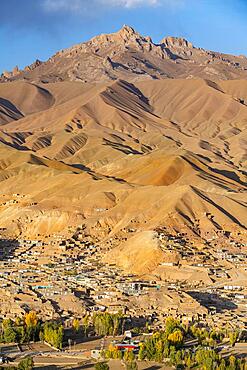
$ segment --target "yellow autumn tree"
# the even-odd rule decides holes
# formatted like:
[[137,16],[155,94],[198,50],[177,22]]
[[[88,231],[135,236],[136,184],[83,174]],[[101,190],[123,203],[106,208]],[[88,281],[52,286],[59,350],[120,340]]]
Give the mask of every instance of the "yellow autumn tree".
[[75,318],[72,323],[72,326],[75,332],[78,333],[80,328],[80,324],[79,320]]
[[37,315],[35,311],[31,311],[25,315],[25,323],[27,327],[36,327],[38,320]]
[[175,345],[178,344],[182,343],[183,339],[183,332],[182,334],[181,330],[175,330],[173,333],[169,334],[168,339],[169,341]]

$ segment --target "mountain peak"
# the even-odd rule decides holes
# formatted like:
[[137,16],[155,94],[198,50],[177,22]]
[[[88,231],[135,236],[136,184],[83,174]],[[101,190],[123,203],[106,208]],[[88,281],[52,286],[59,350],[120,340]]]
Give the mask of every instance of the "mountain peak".
[[131,27],[127,25],[123,25],[123,27],[118,31],[114,33],[107,34],[103,34],[93,37],[90,41],[91,43],[95,45],[100,44],[106,44],[110,42],[121,43],[125,43],[131,41],[129,40],[134,40],[141,37],[142,36]]
[[118,33],[129,34],[133,34],[131,35],[136,34],[137,34],[137,33],[133,27],[132,29],[132,27],[125,24],[124,24],[122,28],[118,31]]
[[112,35],[119,37],[125,41],[128,41],[132,39],[139,38],[142,36],[133,28],[127,25],[123,25],[123,26],[119,31]]

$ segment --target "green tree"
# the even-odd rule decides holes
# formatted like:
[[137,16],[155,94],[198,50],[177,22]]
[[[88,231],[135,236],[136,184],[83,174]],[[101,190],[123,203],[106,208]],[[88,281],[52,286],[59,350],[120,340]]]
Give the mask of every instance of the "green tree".
[[197,364],[206,370],[210,370],[214,369],[217,364],[219,360],[219,356],[218,355],[214,350],[209,350],[201,348],[199,349],[198,349],[195,356]]
[[84,335],[87,336],[87,334],[89,326],[89,315],[87,314],[83,317],[82,322],[82,323],[84,331]]
[[179,350],[178,350],[175,355],[175,365],[180,366],[178,365],[182,365],[183,361],[183,359],[182,352]]
[[136,361],[131,361],[129,362],[128,362],[125,364],[126,370],[138,370],[138,365]]
[[22,325],[18,326],[15,329],[17,337],[17,341],[18,343],[22,343],[25,342],[26,336],[26,334],[25,327]]
[[194,362],[190,353],[185,357],[185,364],[188,369],[192,368],[194,366]]
[[109,370],[109,365],[105,362],[100,362],[96,363],[94,367],[95,369],[96,370]]
[[116,335],[121,333],[121,328],[122,316],[119,314],[111,314],[107,312],[103,313],[96,313],[93,318],[93,322],[94,328],[97,334],[105,336],[106,335]]
[[215,347],[217,344],[216,340],[211,337],[208,341],[208,343],[210,347]]
[[18,365],[18,370],[32,370],[34,366],[34,363],[32,358],[31,357],[27,357],[20,361],[20,363]]
[[170,353],[170,344],[167,342],[165,342],[164,345],[163,356],[164,358],[168,358]]
[[236,357],[233,355],[232,354],[229,358],[229,364],[228,368],[229,370],[233,370],[238,369],[238,363]]
[[21,326],[23,323],[22,319],[19,317],[18,316],[15,320],[15,325],[17,326]]
[[138,359],[141,361],[145,359],[146,355],[146,350],[145,343],[140,343],[139,351],[138,355]]
[[123,356],[125,363],[133,362],[135,360],[135,356],[132,350],[128,350],[124,352],[124,356]]
[[171,364],[174,365],[176,364],[176,350],[175,346],[171,346],[170,348],[170,352],[169,355]]
[[13,321],[10,319],[4,319],[2,323],[3,330],[4,329],[8,327],[13,327]]
[[156,351],[155,360],[158,362],[162,362],[163,356],[164,347],[164,343],[161,338],[160,340],[159,338],[155,344]]
[[43,335],[44,341],[45,341],[54,347],[58,349],[62,349],[63,337],[64,332],[63,327],[62,325],[55,322],[46,322],[43,327]]
[[110,344],[108,348],[109,349],[105,351],[105,358],[110,359],[122,359],[123,355],[121,351],[122,350],[120,350],[115,346],[111,344]]
[[17,342],[17,335],[15,329],[11,326],[9,326],[4,329],[4,331],[3,338],[6,343],[13,343]]
[[122,316],[119,312],[118,314],[116,314],[112,316],[113,330],[113,334],[114,336],[121,333],[121,326],[122,320]]
[[226,370],[226,368],[227,368],[225,359],[222,359],[220,362],[219,367],[218,365],[217,370]]
[[234,332],[230,332],[229,335],[229,339],[231,346],[234,346],[237,341],[239,334],[239,332],[237,331],[232,331]]

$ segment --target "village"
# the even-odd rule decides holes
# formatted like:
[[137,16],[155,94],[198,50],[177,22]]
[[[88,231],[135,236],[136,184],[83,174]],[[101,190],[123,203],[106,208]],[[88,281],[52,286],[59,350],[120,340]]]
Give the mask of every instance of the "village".
[[[171,317],[185,327],[197,325],[222,332],[222,328],[228,332],[238,332],[244,339],[247,328],[247,261],[246,244],[243,237],[236,238],[221,233],[207,236],[203,244],[183,233],[176,233],[164,227],[156,228],[155,234],[165,258],[160,263],[154,274],[146,274],[140,275],[124,271],[116,263],[104,261],[105,254],[110,253],[114,246],[136,233],[137,229],[133,226],[122,230],[111,238],[101,238],[101,230],[94,236],[83,226],[76,229],[71,235],[54,234],[41,238],[30,239],[26,237],[10,238],[3,227],[0,231],[2,236],[0,243],[0,322],[19,320],[34,311],[43,322],[55,322],[62,323],[64,330],[63,349],[59,352],[47,343],[42,342],[26,344],[0,344],[0,361],[8,358],[16,363],[30,355],[37,366],[56,365],[59,370],[62,366],[76,366],[82,363],[89,368],[94,368],[94,363],[102,360],[102,353],[108,352],[110,357],[108,361],[111,369],[119,368],[121,360],[114,360],[115,352],[109,352],[109,348],[114,348],[122,357],[129,349],[138,357],[141,346],[156,332],[161,333],[165,330],[167,321]],[[75,332],[72,327],[76,321],[81,329],[85,318],[92,323],[96,315],[103,314],[123,317],[118,335],[108,336],[99,336],[93,325],[89,325],[86,339],[83,331]],[[232,349],[226,339],[226,343],[215,343],[215,350],[246,358],[247,348],[243,340]],[[199,348],[197,339],[186,338],[184,346],[195,351]],[[138,365],[145,370],[147,365],[146,360]]]
[[[0,288],[1,294],[0,315],[1,319],[23,315],[31,310],[41,313],[46,320],[60,319],[68,326],[75,317],[79,319],[87,313],[92,314],[96,312],[122,313],[131,319],[144,318],[156,328],[162,329],[166,317],[171,316],[179,318],[185,322],[192,322],[202,319],[206,322],[220,326],[225,325],[237,326],[243,329],[247,326],[247,286],[245,276],[247,269],[247,255],[245,251],[245,246],[237,253],[226,247],[196,249],[184,235],[172,235],[163,230],[158,230],[158,236],[162,243],[162,247],[170,258],[160,266],[160,276],[145,276],[141,277],[133,274],[128,274],[115,265],[102,262],[102,257],[109,246],[100,242],[80,229],[70,238],[66,239],[58,234],[44,240],[10,239],[1,239],[0,272]],[[191,279],[186,279],[188,271],[192,271],[195,277]],[[175,278],[167,272],[175,269],[177,273]]]

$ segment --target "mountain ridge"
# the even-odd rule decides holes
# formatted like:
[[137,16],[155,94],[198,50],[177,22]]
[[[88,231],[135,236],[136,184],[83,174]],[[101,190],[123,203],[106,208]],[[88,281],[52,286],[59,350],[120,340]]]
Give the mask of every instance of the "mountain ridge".
[[45,62],[38,60],[21,70],[16,66],[12,72],[3,72],[0,79],[1,82],[20,80],[26,80],[38,83],[65,81],[97,82],[115,80],[119,78],[126,80],[133,81],[148,79],[183,78],[202,78],[214,80],[220,79],[224,80],[242,78],[247,79],[247,58],[243,56],[235,56],[194,47],[192,43],[181,37],[164,37],[160,43],[153,43],[151,36],[143,36],[130,26],[124,25],[118,32],[109,34],[102,34],[94,37],[87,41],[57,52]]

